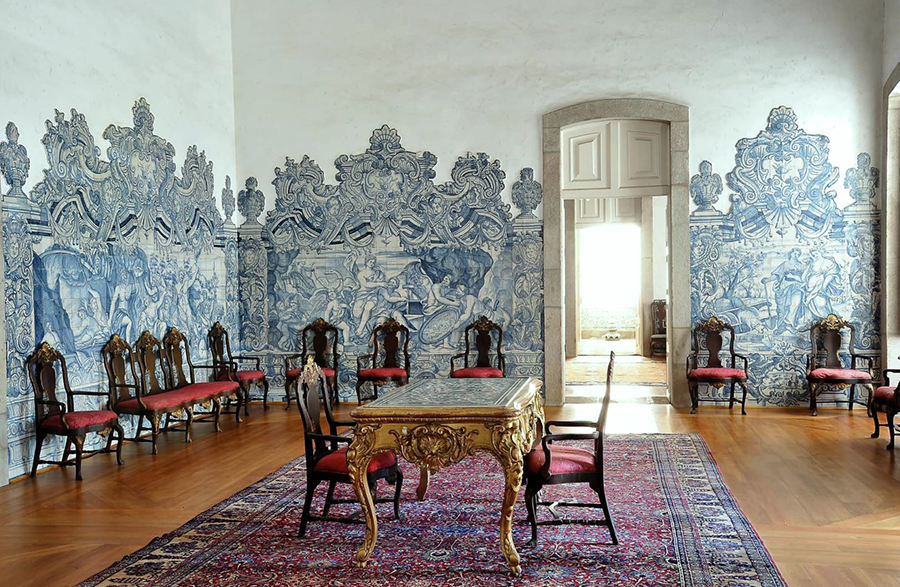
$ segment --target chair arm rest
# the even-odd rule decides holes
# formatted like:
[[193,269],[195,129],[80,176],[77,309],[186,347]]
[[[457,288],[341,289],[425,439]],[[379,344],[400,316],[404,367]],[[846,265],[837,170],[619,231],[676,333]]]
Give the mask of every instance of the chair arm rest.
[[56,406],[60,408],[64,414],[67,410],[67,407],[65,403],[59,401],[49,400],[36,400],[36,403],[44,405],[52,406]]
[[362,363],[363,361],[368,359],[372,359],[373,363],[372,364],[374,368],[374,358],[373,354],[365,354],[367,355],[362,355],[357,357],[357,369],[358,371],[363,369]]
[[552,462],[552,453],[549,446],[553,441],[576,440],[596,440],[599,436],[599,432],[592,433],[570,434],[551,434],[545,435],[542,439],[542,449],[545,458],[544,463],[540,471],[541,476],[549,479]]
[[97,396],[108,397],[109,393],[108,392],[88,391],[72,391],[71,394],[74,395],[93,396]]
[[555,420],[545,421],[545,429],[548,429],[552,426],[560,427],[583,428],[588,428],[597,429],[597,421],[575,421]]
[[255,362],[255,366],[256,370],[260,370],[261,359],[259,356],[243,355],[231,355],[232,363],[236,361],[251,361]]
[[333,420],[331,423],[335,426],[344,426],[348,427],[353,428],[357,426],[357,422],[353,421]]
[[735,367],[734,362],[734,358],[738,358],[742,360],[744,365],[744,369],[745,373],[747,372],[748,368],[748,360],[747,356],[744,355],[739,353],[734,353],[733,356],[733,367]]
[[466,354],[464,353],[460,353],[451,357],[451,374],[456,370],[455,361],[460,359],[465,358]]
[[308,433],[306,436],[312,439],[318,439],[326,441],[347,443],[348,444],[352,442],[352,438],[338,435],[329,435],[312,433]]
[[884,369],[883,372],[884,385],[886,386],[890,386],[890,384],[888,374],[891,373],[900,373],[900,369]]

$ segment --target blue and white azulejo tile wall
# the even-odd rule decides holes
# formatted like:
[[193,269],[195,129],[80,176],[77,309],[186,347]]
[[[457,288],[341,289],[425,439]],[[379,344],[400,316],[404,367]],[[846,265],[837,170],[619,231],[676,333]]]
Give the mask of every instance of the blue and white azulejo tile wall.
[[436,158],[431,152],[413,152],[403,147],[397,131],[385,125],[373,132],[365,152],[337,157],[336,184],[326,183],[324,171],[306,155],[299,162],[287,157],[283,168],[275,168],[275,208],[267,213],[264,226],[258,222],[264,199],[255,179],[249,178],[237,201],[247,220],[240,230],[240,280],[242,339],[246,351],[263,352],[277,392],[281,392],[283,365],[280,353],[298,351],[300,329],[319,316],[338,326],[341,339],[340,393],[345,400],[354,394],[356,357],[368,353],[373,326],[391,316],[411,329],[412,378],[448,376],[451,355],[461,351],[465,326],[484,314],[503,326],[508,375],[543,375],[543,253],[542,222],[533,214],[543,195],[531,169],[523,169],[511,190],[518,214],[502,198],[506,173],[483,152],[458,158],[446,183],[434,183]]
[[[787,106],[772,109],[766,127],[756,136],[737,141],[734,168],[722,179],[706,160],[700,163],[698,174],[691,179],[690,192],[697,207],[691,215],[691,269],[692,319],[694,324],[714,314],[735,326],[738,351],[750,357],[750,395],[760,404],[793,405],[809,400],[805,382],[806,355],[810,352],[809,329],[812,322],[833,312],[853,322],[857,328],[857,349],[878,359],[879,344],[879,214],[874,201],[879,178],[869,155],[862,152],[842,175],[829,158],[829,137],[808,133],[799,126],[798,115]],[[731,208],[726,214],[714,207],[727,185]],[[838,205],[838,190],[843,187],[852,201],[844,207]]]
[[[196,357],[205,356],[205,333],[214,320],[221,320],[238,335],[236,230],[230,220],[224,223],[215,203],[212,162],[194,146],[190,147],[178,172],[173,145],[153,133],[154,117],[143,97],[133,105],[133,126],[107,126],[102,136],[109,144],[104,159],[84,116],[73,109],[69,117],[57,111],[42,140],[48,163],[29,194],[24,191],[31,163],[13,122],[6,127],[6,141],[0,143],[0,166],[9,189],[3,200],[8,379],[8,425],[10,477],[29,469],[34,448],[33,396],[23,364],[38,342],[46,340],[66,356],[71,383],[75,389],[107,390],[99,349],[114,332],[133,342],[145,328],[160,337],[169,326],[176,326],[188,335]],[[230,217],[234,198],[228,179],[222,192],[223,206]],[[44,447],[45,458],[56,458],[62,447],[57,439],[50,439]],[[91,409],[101,406],[100,398],[77,406]]]

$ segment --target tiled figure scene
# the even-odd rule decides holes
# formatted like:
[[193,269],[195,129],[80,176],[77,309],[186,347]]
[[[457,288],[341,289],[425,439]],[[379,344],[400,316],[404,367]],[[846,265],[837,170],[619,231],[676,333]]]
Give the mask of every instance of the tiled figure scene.
[[[691,278],[692,320],[695,325],[713,314],[733,325],[737,333],[738,351],[749,356],[749,395],[760,404],[795,405],[808,401],[805,366],[811,349],[809,326],[832,312],[854,323],[857,329],[856,349],[879,362],[879,216],[874,200],[879,177],[868,153],[859,154],[856,164],[844,173],[843,185],[853,201],[841,209],[836,202],[840,170],[829,161],[829,137],[805,132],[799,125],[797,114],[787,106],[772,109],[766,128],[756,136],[737,141],[734,170],[726,174],[725,183],[706,160],[700,163],[700,172],[691,179],[690,192],[697,207],[691,215]],[[731,207],[725,214],[714,207],[727,185]],[[849,392],[837,390],[843,397]]]
[[[66,357],[72,388],[104,391],[108,388],[99,350],[114,332],[131,343],[146,329],[160,338],[170,326],[176,326],[190,338],[195,360],[206,357],[206,330],[219,319],[237,335],[237,246],[233,223],[224,223],[215,203],[212,162],[195,146],[190,147],[177,173],[174,146],[153,133],[154,117],[143,97],[133,107],[133,127],[108,126],[102,136],[110,143],[104,159],[84,116],[73,109],[69,118],[57,111],[43,138],[48,164],[29,194],[22,189],[29,174],[30,161],[12,122],[7,127],[7,140],[0,145],[0,164],[10,190],[3,204],[7,337],[9,456],[10,477],[28,470],[34,450],[34,397],[24,368],[25,360],[39,341],[47,341]],[[55,459],[62,453],[62,437],[51,437],[44,449],[44,458]],[[222,194],[225,211],[234,211],[233,194],[227,184]],[[83,409],[100,409],[102,399],[78,397],[79,401],[95,400],[95,404],[76,406]],[[127,435],[133,431],[134,419],[122,417]]]

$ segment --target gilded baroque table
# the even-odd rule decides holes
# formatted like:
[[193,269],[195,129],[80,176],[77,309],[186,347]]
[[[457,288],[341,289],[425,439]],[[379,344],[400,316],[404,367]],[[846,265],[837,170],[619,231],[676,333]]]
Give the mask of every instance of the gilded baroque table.
[[543,411],[539,381],[533,378],[499,378],[495,379],[423,379],[397,389],[382,398],[353,410],[351,417],[358,423],[347,456],[349,473],[366,520],[366,537],[356,556],[356,566],[364,566],[374,549],[378,529],[374,506],[365,473],[372,455],[391,450],[422,469],[422,478],[418,493],[420,499],[424,497],[429,474],[477,452],[489,452],[495,456],[505,472],[505,489],[500,522],[501,550],[513,573],[520,573],[520,559],[513,542],[511,529],[513,510],[522,481],[524,456],[541,438]]

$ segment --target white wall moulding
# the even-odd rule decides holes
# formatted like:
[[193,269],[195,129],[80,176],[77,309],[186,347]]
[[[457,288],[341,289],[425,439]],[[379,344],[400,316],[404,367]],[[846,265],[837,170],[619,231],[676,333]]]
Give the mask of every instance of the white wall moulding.
[[669,126],[667,122],[650,120],[599,120],[576,124],[561,128],[560,142],[562,149],[561,169],[562,173],[562,195],[564,199],[633,197],[668,195],[670,182],[669,171]]
[[641,224],[642,198],[620,197],[611,197],[609,198],[580,198],[575,201],[575,226],[612,223]]

